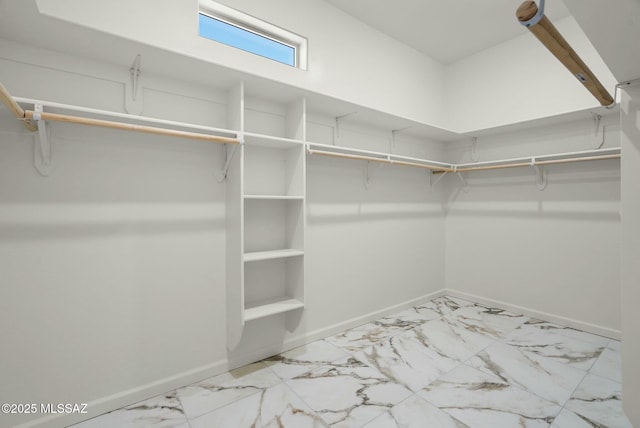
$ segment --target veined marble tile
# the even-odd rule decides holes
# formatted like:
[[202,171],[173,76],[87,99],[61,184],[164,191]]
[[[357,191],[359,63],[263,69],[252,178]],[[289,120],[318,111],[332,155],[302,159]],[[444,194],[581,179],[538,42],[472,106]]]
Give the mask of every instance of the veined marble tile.
[[569,410],[563,409],[560,413],[555,419],[550,428],[607,428],[600,424],[587,418],[580,416]]
[[329,427],[320,416],[315,413],[295,394],[284,384],[279,384],[214,411],[189,421],[191,428],[211,428],[218,427],[225,428],[229,427],[238,428],[260,428],[265,427],[274,428],[289,427],[312,428]]
[[593,366],[607,343],[608,339],[582,332],[573,329],[531,319],[507,335],[503,343],[518,347],[523,351],[530,352],[587,371]]
[[414,308],[423,313],[432,315],[434,319],[450,313],[462,307],[475,305],[475,303],[461,299],[448,296],[443,296],[417,306]]
[[495,376],[472,368],[465,365],[461,365],[424,389],[418,395],[445,411],[460,421],[474,428],[519,427],[536,428],[548,427],[562,407],[528,392],[512,386]]
[[431,310],[415,307],[377,320],[374,322],[379,325],[397,330],[407,330],[421,325],[428,321],[439,318],[440,315]]
[[572,395],[571,399],[565,404],[565,409],[570,410],[582,419],[595,422],[604,426],[611,428],[632,428],[631,424],[623,413],[621,397],[621,384],[592,374],[588,374]]
[[604,377],[619,383],[622,383],[621,370],[622,372],[621,359],[621,355],[619,351],[616,351],[610,348],[605,348],[592,368],[591,367],[590,373]]
[[359,427],[383,413],[412,394],[409,390],[387,378],[383,374],[352,357],[349,357],[319,368],[311,372],[292,379],[286,382],[306,403],[328,423],[336,427]]
[[524,323],[529,320],[527,317],[499,309],[486,307],[478,305],[472,306],[465,306],[445,316],[453,323],[458,323],[473,332],[480,333],[495,339],[502,339],[509,333]]
[[495,341],[494,339],[486,335],[480,334],[466,328],[448,317],[444,317],[439,319],[428,322],[403,334],[402,337],[415,340],[427,348],[442,356],[463,362]]
[[191,419],[209,412],[247,396],[258,393],[281,382],[279,378],[262,363],[254,363],[205,380],[193,385],[178,389],[177,394],[188,418]]
[[600,347],[605,347],[610,340],[607,338],[586,332],[552,323],[534,319],[529,319],[526,324],[539,330],[548,332],[557,335],[565,336],[565,337],[591,343]]
[[349,352],[355,352],[373,345],[398,333],[397,330],[390,329],[382,325],[373,322],[362,325],[325,339],[328,342],[336,346]]
[[266,365],[281,378],[286,380],[310,371],[316,368],[339,359],[347,357],[349,354],[323,339],[309,344],[263,360]]
[[371,347],[353,354],[358,359],[374,367],[386,376],[396,382],[406,386],[413,391],[421,389],[460,363],[456,360],[446,357],[414,340],[398,337],[392,337]]
[[75,428],[144,428],[148,427],[161,428],[183,428],[187,424],[187,420],[175,392],[156,397],[97,417],[72,426]]
[[572,392],[585,376],[586,372],[548,358],[538,356],[532,353],[522,352],[519,348],[504,344],[499,341],[484,349],[466,363],[487,373],[493,374],[511,385],[518,386],[552,402],[562,405],[568,400]]
[[378,417],[363,427],[366,428],[422,428],[426,427],[441,428],[468,428],[468,425],[464,424],[445,412],[441,410],[417,396],[413,395],[404,401],[396,405],[389,411]]

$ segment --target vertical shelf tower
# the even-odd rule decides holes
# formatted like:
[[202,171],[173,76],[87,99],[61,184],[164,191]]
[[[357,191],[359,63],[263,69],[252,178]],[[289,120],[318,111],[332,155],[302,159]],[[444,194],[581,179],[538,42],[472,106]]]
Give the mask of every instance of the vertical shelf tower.
[[239,346],[246,323],[263,318],[304,308],[304,248],[305,216],[305,143],[306,136],[305,101],[304,97],[285,107],[286,111],[282,135],[266,135],[247,131],[244,87],[242,83],[230,91],[229,110],[230,125],[239,130],[244,142],[232,159],[227,179],[227,345],[230,351]]

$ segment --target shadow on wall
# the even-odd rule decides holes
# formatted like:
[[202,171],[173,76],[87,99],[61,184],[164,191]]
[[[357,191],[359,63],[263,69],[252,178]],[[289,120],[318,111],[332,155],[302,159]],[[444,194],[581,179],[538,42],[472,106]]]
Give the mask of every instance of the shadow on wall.
[[150,220],[140,221],[123,221],[51,223],[19,222],[0,221],[0,239],[8,241],[38,241],[56,239],[63,240],[102,237],[116,235],[121,236],[125,235],[134,236],[148,236],[169,235],[177,233],[199,233],[214,230],[225,229],[225,218],[199,219],[195,220],[185,219]]
[[370,168],[367,184],[366,163],[361,161],[311,158],[308,163],[307,172],[307,221],[311,224],[343,223],[369,221],[391,221],[434,218],[442,217],[444,213],[442,185],[431,187],[427,170],[398,166],[374,164]]
[[552,219],[571,221],[587,220],[591,221],[620,222],[620,169],[618,160],[611,160],[545,168],[546,184],[542,191],[538,189],[534,171],[530,168],[520,168],[509,170],[482,171],[464,174],[468,187],[463,187],[458,177],[449,177],[448,190],[447,216],[489,218]]

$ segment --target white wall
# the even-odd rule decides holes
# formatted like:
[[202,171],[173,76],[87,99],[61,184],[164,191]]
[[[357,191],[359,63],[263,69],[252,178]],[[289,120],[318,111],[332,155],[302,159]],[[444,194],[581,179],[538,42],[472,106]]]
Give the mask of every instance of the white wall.
[[[468,132],[555,115],[598,106],[600,105],[583,86],[538,40],[523,27],[522,35],[449,65],[445,73],[445,127],[463,132]],[[553,22],[556,27],[608,90],[613,94],[616,80],[573,18],[569,17]]]
[[[134,8],[128,0],[104,2],[37,0],[41,12],[84,26],[138,42],[266,78],[349,101],[368,107],[436,124],[442,123],[443,87],[443,66],[415,50],[366,25],[322,0],[276,0],[265,2],[246,0],[234,0],[223,2],[227,5],[309,38],[308,71],[303,71],[199,37],[197,33],[197,0],[166,0],[160,9],[156,1],[148,0],[136,1]],[[140,25],[151,22],[155,25]]]
[[640,396],[640,343],[639,339],[640,319],[640,314],[637,309],[637,303],[640,298],[640,290],[638,283],[640,276],[640,266],[638,262],[640,255],[640,197],[638,191],[638,184],[640,177],[640,89],[636,86],[623,91],[621,122],[622,176],[622,310],[623,351],[622,359],[623,399],[624,410],[634,426],[640,426],[640,410],[637,405],[636,397]]
[[[375,164],[369,166],[369,186],[364,187],[366,162],[309,156],[307,163],[307,283],[309,292],[306,298],[312,308],[331,308],[331,314],[310,311],[308,316],[336,320],[351,316],[355,313],[370,313],[380,307],[380,302],[398,303],[441,290],[444,283],[444,216],[442,187],[430,187],[428,173],[421,169]],[[355,126],[342,126],[340,144],[351,147],[363,147],[383,151],[389,150],[389,134]],[[437,144],[432,148],[409,137],[399,136],[396,143],[396,153],[431,158],[442,158],[442,152]],[[322,130],[328,130],[321,117],[311,117],[309,133],[313,141],[331,143],[321,139]]]
[[[619,82],[640,78],[640,46],[637,42],[640,38],[640,3],[636,0],[617,0],[613,2],[604,2],[597,0],[562,0],[565,4],[589,38]],[[607,18],[606,25],[602,25],[602,16]]]
[[[0,324],[15,327],[1,331],[0,338],[4,351],[0,368],[0,396],[13,402],[93,402],[91,413],[132,401],[127,394],[144,385],[152,385],[148,391],[162,392],[170,385],[202,377],[202,373],[225,368],[225,310],[218,302],[225,302],[225,186],[215,180],[214,173],[222,162],[221,147],[203,142],[154,137],[70,125],[50,124],[55,168],[49,177],[41,177],[33,167],[34,140],[3,107],[0,140],[0,268],[1,275]],[[102,66],[102,77],[89,76],[89,63],[65,58],[69,73],[50,62],[48,68],[5,59],[12,55],[4,44],[0,53],[0,81],[21,94],[117,110],[122,110],[124,89],[108,66]],[[159,116],[179,118],[185,109],[219,117],[217,92],[182,84],[181,93],[173,92],[176,83],[149,76],[147,91],[156,100],[153,107]],[[0,426],[12,426],[30,417],[1,415]],[[33,64],[46,60],[36,52],[31,52]],[[112,399],[105,408],[98,400]],[[154,390],[153,383],[167,382]]]
[[[0,107],[0,269],[1,275],[0,324],[16,328],[2,330],[0,341],[6,351],[0,369],[0,396],[13,402],[89,402],[89,417],[224,371],[231,364],[265,356],[358,323],[441,289],[444,282],[444,216],[441,190],[430,190],[425,171],[390,166],[372,169],[370,189],[363,187],[363,163],[316,158],[309,161],[306,308],[302,317],[283,325],[284,317],[268,318],[247,328],[240,348],[230,355],[226,350],[225,263],[225,186],[214,179],[223,162],[221,146],[70,125],[51,124],[55,168],[49,177],[41,177],[33,167],[33,139],[5,109]],[[17,95],[123,111],[126,75],[119,67],[2,41],[0,45],[0,80]],[[172,80],[145,72],[143,114],[218,126],[226,125],[227,90]],[[284,109],[279,104],[254,98],[249,92],[247,111],[253,130],[282,131]],[[341,140],[345,144],[387,151],[390,131],[345,123]],[[335,119],[317,114],[309,119],[310,134],[316,142],[331,143]],[[414,137],[399,135],[396,150],[407,155],[431,155]],[[34,415],[12,416],[0,415],[2,427],[33,421]],[[62,426],[78,419],[70,418],[44,426]]]
[[[523,168],[467,173],[468,193],[464,192],[457,177],[446,177],[450,190],[447,217],[446,288],[527,312],[533,316],[538,316],[601,334],[616,337],[620,335],[620,247],[620,173],[617,159],[595,162],[545,167],[549,184],[543,192],[537,189],[534,171],[530,168]],[[586,119],[572,123],[555,125],[479,138],[477,151],[482,161],[505,158],[582,150],[594,148],[593,121]],[[602,119],[606,126],[606,139],[604,147],[615,147],[620,142],[616,117]],[[452,146],[450,155],[453,160],[469,162],[470,143]]]
[[[460,132],[467,132],[598,106],[597,102],[545,47],[522,27],[522,35],[445,67],[415,50],[366,25],[322,0],[278,0],[266,2],[251,0],[228,0],[225,4],[307,37],[309,41],[309,66],[307,71],[298,70],[197,36],[196,1],[175,0],[164,2],[161,9],[151,0],[137,1],[134,6],[124,0],[101,2],[81,0],[36,0],[44,16],[40,16],[33,0],[23,1],[12,0],[0,5],[5,20],[0,16],[0,34],[18,41],[104,60],[128,68],[137,53],[143,52],[143,67],[154,67],[166,74],[206,84],[211,75],[228,75],[231,69],[341,99],[370,108]],[[560,31],[610,91],[617,82],[573,18],[569,17],[554,23]],[[31,32],[24,32],[21,22],[36,22]]]

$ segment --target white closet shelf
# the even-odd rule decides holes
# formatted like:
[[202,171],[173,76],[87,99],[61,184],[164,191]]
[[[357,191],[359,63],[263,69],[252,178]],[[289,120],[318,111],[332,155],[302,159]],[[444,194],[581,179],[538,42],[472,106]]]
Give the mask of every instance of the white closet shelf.
[[245,308],[244,315],[244,321],[250,321],[262,318],[303,308],[305,304],[299,300],[291,298],[284,297],[282,298],[272,299],[253,303],[248,307]]
[[304,255],[304,251],[295,249],[282,249],[280,250],[275,250],[255,252],[249,252],[244,254],[244,261],[249,262],[266,260],[279,259],[300,256]]
[[303,200],[304,198],[303,196],[297,195],[263,195],[254,194],[250,195],[245,195],[244,197],[245,199],[264,200]]
[[261,134],[248,132],[244,132],[245,142],[250,144],[255,145],[276,149],[287,149],[300,146],[305,144],[305,141],[287,138]]

